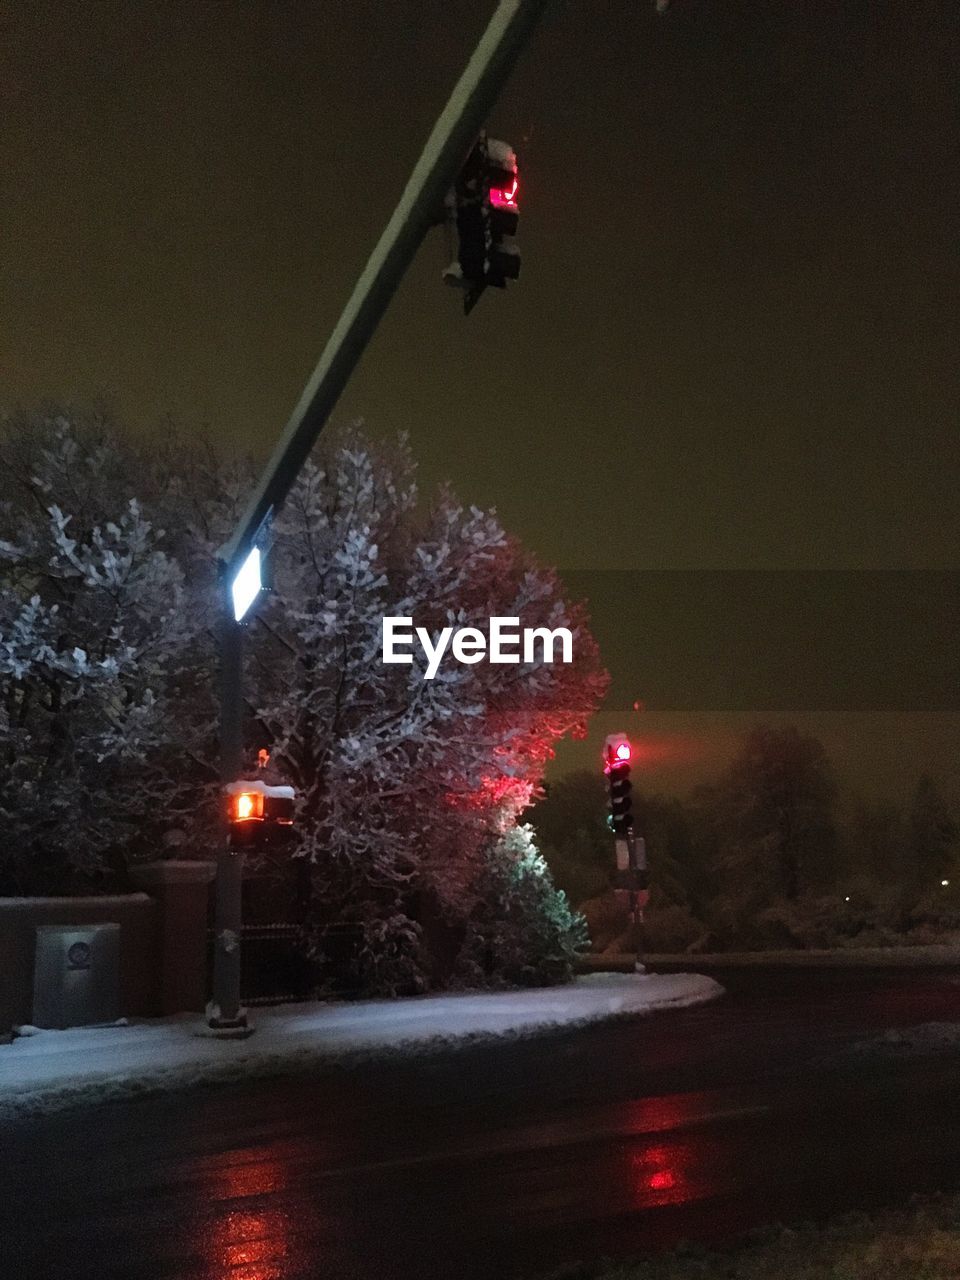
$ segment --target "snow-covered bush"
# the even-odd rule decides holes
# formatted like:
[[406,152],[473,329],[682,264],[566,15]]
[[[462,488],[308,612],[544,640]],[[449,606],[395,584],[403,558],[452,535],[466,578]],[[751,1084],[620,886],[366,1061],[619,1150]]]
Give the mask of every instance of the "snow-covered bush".
[[474,887],[474,903],[467,920],[466,933],[458,964],[457,979],[469,987],[536,986],[568,981],[572,976],[577,957],[589,944],[584,918],[571,910],[564,894],[554,886],[546,863],[535,847],[532,829],[527,825],[517,825],[491,844]]
[[416,995],[427,989],[426,975],[430,967],[430,958],[425,947],[424,930],[418,921],[400,910],[389,914],[378,910],[375,903],[367,903],[339,920],[335,931],[308,924],[303,928],[300,951],[315,968],[317,994],[348,994],[353,997]]

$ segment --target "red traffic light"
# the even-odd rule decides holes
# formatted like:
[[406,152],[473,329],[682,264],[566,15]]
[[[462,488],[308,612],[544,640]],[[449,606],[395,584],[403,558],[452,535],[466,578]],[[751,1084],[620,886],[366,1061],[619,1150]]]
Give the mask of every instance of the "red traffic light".
[[491,187],[489,191],[489,199],[492,206],[496,208],[505,208],[513,211],[517,210],[516,196],[518,188],[518,178],[514,175],[509,185],[502,187]]
[[261,821],[263,817],[263,806],[264,798],[263,794],[257,791],[245,791],[234,792],[229,798],[229,813],[231,822]]
[[295,805],[295,793],[293,787],[286,785],[268,785],[259,780],[239,780],[225,787],[229,820],[232,825],[245,824],[292,825]]
[[632,757],[632,746],[626,735],[622,733],[608,735],[604,744],[603,756],[605,773],[614,768],[628,767]]

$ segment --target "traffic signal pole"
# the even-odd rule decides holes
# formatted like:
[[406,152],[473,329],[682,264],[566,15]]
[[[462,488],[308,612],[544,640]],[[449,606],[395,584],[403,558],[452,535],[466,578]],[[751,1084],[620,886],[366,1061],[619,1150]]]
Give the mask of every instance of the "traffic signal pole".
[[645,840],[634,832],[631,774],[632,747],[626,733],[609,734],[605,740],[603,755],[605,774],[608,780],[610,808],[609,820],[614,837],[615,863],[614,885],[617,895],[625,894],[629,905],[629,916],[635,944],[634,972],[644,973],[643,952],[643,912],[649,897],[647,862]]
[[[242,761],[242,676],[241,625],[232,606],[232,586],[268,523],[287,495],[429,229],[436,222],[446,196],[520,54],[550,0],[501,0],[429,137],[390,220],[375,247],[262,474],[245,511],[229,541],[218,552],[221,599],[221,763],[224,785],[236,780]],[[213,997],[207,1013],[211,1030],[242,1035],[248,1028],[240,1002],[240,964],[242,852],[231,848],[224,835],[217,868]]]
[[631,827],[628,839],[628,852],[630,872],[634,883],[642,885],[642,889],[630,888],[630,917],[634,932],[635,951],[634,962],[634,972],[643,974],[646,970],[643,959],[644,951],[643,921],[645,904],[648,897],[646,847],[644,837],[635,835]]
[[[221,838],[217,861],[215,888],[215,925],[213,997],[207,1009],[208,1028],[221,1034],[242,1037],[251,1032],[240,1003],[243,851],[234,847],[228,826]],[[243,709],[242,698],[243,628],[233,615],[231,595],[225,572],[221,565],[218,585],[221,607],[219,631],[220,669],[220,773],[224,785],[237,779],[242,768],[243,746]]]

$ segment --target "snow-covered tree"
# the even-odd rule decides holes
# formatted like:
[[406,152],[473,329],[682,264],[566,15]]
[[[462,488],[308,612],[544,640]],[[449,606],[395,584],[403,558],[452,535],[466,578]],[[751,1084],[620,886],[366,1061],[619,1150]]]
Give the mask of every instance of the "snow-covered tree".
[[[256,712],[264,740],[273,743],[274,759],[299,789],[298,856],[308,861],[316,903],[333,903],[381,937],[384,919],[407,932],[411,896],[430,892],[448,915],[468,913],[489,841],[508,830],[528,802],[557,737],[581,730],[603,691],[605,679],[581,611],[565,601],[555,575],[538,567],[504,531],[493,513],[464,506],[445,490],[425,513],[418,508],[414,468],[406,445],[376,451],[356,433],[347,433],[307,465],[276,526],[274,601],[260,616],[267,642],[255,650],[250,674],[262,694]],[[574,664],[445,665],[432,680],[424,680],[422,665],[383,665],[381,658],[383,616],[408,616],[435,633],[445,626],[485,625],[490,616],[520,616],[523,626],[568,626],[574,635]]]
[[158,810],[176,805],[171,777],[157,765],[169,752],[174,693],[192,637],[180,566],[162,549],[162,538],[130,491],[124,462],[106,424],[95,420],[80,424],[63,415],[37,416],[13,424],[2,450],[6,483],[0,515],[0,728],[0,881],[19,891],[64,886],[72,873],[98,872],[145,837]]
[[905,878],[910,888],[920,897],[936,895],[942,879],[955,876],[959,830],[957,822],[936,781],[927,773],[918,778],[908,817],[908,861]]
[[[447,490],[421,505],[408,446],[376,446],[350,430],[316,452],[276,521],[269,558],[276,588],[257,608],[247,634],[248,761],[267,746],[274,770],[298,788],[298,816],[288,853],[302,869],[301,888],[314,902],[314,919],[351,919],[363,927],[362,985],[367,991],[413,989],[424,980],[430,946],[420,919],[431,912],[464,931],[483,897],[484,873],[534,791],[557,737],[582,730],[606,683],[581,607],[567,603],[555,574],[540,567],[505,533],[494,513],[464,506]],[[0,746],[6,766],[0,784],[2,883],[18,892],[59,887],[67,873],[90,873],[138,856],[158,856],[175,837],[195,856],[211,856],[219,837],[215,694],[215,550],[228,534],[251,481],[243,462],[226,467],[215,451],[175,433],[136,447],[101,419],[54,412],[8,423],[0,495]],[[490,616],[517,616],[523,626],[568,627],[573,635],[574,663],[444,665],[432,681],[419,668],[381,662],[383,616],[408,615],[427,628],[486,624]]]
[[488,847],[479,876],[458,962],[457,979],[469,986],[534,986],[569,981],[578,954],[590,945],[584,918],[571,911],[564,893],[554,887],[547,864],[537,848],[530,825],[514,825]]
[[710,798],[719,842],[715,867],[732,887],[744,878],[753,893],[793,901],[810,888],[812,878],[828,866],[835,841],[833,810],[836,790],[828,760],[821,742],[791,726],[781,727],[757,726],[746,735],[740,751]]

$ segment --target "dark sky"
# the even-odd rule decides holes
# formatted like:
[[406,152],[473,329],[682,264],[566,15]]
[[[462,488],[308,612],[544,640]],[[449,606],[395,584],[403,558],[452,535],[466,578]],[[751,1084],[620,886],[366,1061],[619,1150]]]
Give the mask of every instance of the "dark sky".
[[[960,729],[929,731],[923,716],[956,709],[921,690],[892,696],[888,677],[851,693],[850,668],[863,618],[908,614],[902,634],[867,646],[880,674],[890,645],[907,667],[939,663],[935,684],[954,680],[943,636],[956,614],[954,578],[916,578],[951,606],[944,620],[915,605],[911,574],[858,576],[858,605],[838,625],[842,652],[808,627],[770,631],[770,609],[698,610],[699,571],[766,570],[751,598],[797,600],[789,570],[957,570],[960,540],[958,396],[957,93],[960,11],[952,0],[805,3],[790,0],[677,0],[658,18],[651,0],[566,0],[543,25],[489,125],[521,154],[523,280],[461,317],[458,296],[439,282],[446,255],[439,230],[425,245],[341,404],[340,417],[363,416],[376,433],[408,428],[428,481],[449,477],[465,499],[497,506],[507,526],[561,570],[582,570],[615,687],[598,732],[621,727],[634,696],[647,702],[651,739],[681,740],[669,713],[842,712],[888,717],[895,752],[873,771],[886,777],[906,749],[948,770],[960,746]],[[167,415],[265,451],[282,427],[493,4],[469,0],[83,0],[25,0],[0,7],[1,405],[105,397],[133,424],[148,430]],[[750,664],[774,646],[791,678],[777,688],[774,662],[757,690]],[[826,576],[804,598],[818,609],[852,580]],[[712,758],[723,734],[714,723],[687,755]],[[805,693],[797,662],[837,676]],[[725,638],[720,659],[709,642],[719,627]]]

